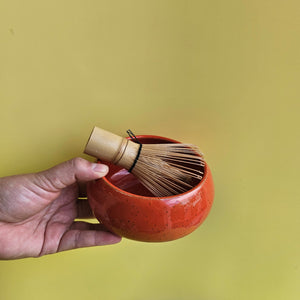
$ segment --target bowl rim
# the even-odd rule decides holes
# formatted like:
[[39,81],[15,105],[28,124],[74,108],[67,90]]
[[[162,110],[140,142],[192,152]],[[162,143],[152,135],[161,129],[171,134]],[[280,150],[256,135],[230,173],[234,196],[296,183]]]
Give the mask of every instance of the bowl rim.
[[[208,175],[208,167],[206,162],[204,159],[204,173],[202,178],[198,184],[196,185],[191,189],[183,193],[178,194],[174,195],[161,197],[140,195],[131,193],[121,189],[109,181],[106,176],[105,176],[99,179],[103,181],[107,184],[107,185],[121,193],[128,196],[136,198],[149,199],[153,200],[158,199],[171,199],[175,197],[182,196],[191,193],[197,189],[201,189],[202,185],[206,182]],[[163,140],[167,142],[176,143],[182,143],[178,141],[173,139],[155,135],[136,135],[136,139],[143,138],[156,139]],[[130,139],[130,136],[125,138]],[[105,163],[107,162],[103,162],[101,163]]]

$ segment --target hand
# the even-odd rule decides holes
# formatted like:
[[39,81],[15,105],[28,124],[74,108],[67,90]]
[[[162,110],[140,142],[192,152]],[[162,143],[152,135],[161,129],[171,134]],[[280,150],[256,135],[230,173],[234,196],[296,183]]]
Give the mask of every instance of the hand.
[[82,200],[78,206],[78,183],[93,180],[105,176],[108,171],[107,166],[89,162],[81,158],[76,158],[58,165],[48,170],[39,173],[13,176],[0,178],[0,259],[11,259],[29,257],[36,257],[61,251],[83,247],[112,244],[119,242],[121,238],[105,230],[101,224],[92,224],[84,222],[74,221],[75,218],[86,217],[86,212],[90,210],[87,200]]

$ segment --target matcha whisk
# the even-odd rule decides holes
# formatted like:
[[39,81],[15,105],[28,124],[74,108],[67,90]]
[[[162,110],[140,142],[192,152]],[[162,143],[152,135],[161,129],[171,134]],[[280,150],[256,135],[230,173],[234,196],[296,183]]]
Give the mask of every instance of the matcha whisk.
[[86,146],[84,152],[101,160],[123,167],[137,177],[142,184],[156,197],[164,197],[179,194],[187,191],[193,187],[193,179],[200,180],[202,179],[204,163],[203,155],[196,145],[176,143],[152,144],[141,144],[131,131],[127,131],[131,139],[122,137],[97,127],[94,127]]

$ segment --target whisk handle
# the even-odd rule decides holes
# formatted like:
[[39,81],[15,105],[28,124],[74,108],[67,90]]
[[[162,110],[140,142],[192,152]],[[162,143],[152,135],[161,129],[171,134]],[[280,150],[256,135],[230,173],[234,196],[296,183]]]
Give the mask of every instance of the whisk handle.
[[139,150],[139,145],[127,139],[105,130],[98,127],[94,127],[85,148],[84,153],[95,157],[101,160],[122,166],[128,170],[130,169],[134,162]]

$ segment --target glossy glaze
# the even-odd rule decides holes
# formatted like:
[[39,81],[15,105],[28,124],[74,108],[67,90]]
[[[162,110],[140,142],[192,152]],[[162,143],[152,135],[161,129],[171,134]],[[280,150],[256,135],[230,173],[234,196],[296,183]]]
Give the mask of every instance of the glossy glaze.
[[[209,212],[213,202],[214,192],[212,177],[209,167],[206,164],[204,168],[204,176],[201,182],[196,183],[195,187],[189,191],[185,193],[168,197],[153,197],[138,181],[133,175],[122,169],[113,165],[109,165],[110,171],[106,177],[89,183],[87,189],[89,202],[96,217],[102,223],[110,230],[121,236],[131,239],[149,242],[158,242],[174,240],[184,236],[195,230],[205,219]],[[151,136],[139,136],[138,138],[144,143],[157,143],[166,141],[171,142],[177,142],[166,138]]]

